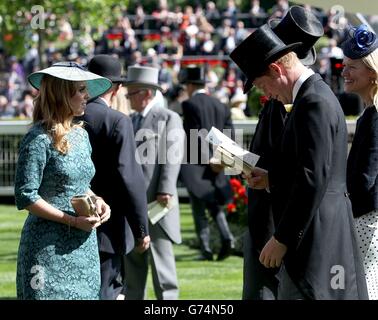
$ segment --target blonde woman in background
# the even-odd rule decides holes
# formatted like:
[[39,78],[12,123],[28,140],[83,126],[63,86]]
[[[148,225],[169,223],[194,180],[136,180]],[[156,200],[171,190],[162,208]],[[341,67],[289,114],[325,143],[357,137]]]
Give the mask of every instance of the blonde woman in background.
[[112,96],[111,101],[110,107],[115,110],[119,111],[129,116],[133,111],[131,108],[129,101],[125,96],[127,94],[127,90],[125,87],[121,87],[118,91],[117,94]]
[[347,184],[357,231],[359,244],[364,260],[365,275],[368,289],[369,299],[378,300],[378,233],[377,229],[378,221],[378,115],[377,111],[378,105],[378,40],[376,34],[368,30],[367,26],[363,25],[351,30],[349,36],[343,45],[344,57],[344,68],[343,73],[345,92],[358,94],[364,102],[365,107],[363,112],[357,121],[355,135],[348,158],[347,173]]

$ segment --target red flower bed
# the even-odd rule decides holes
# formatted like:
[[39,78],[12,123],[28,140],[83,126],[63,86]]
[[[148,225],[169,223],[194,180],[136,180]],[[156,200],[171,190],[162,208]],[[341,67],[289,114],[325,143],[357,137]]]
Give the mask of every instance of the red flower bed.
[[246,190],[246,186],[242,182],[242,181],[236,178],[231,178],[230,183],[233,193],[233,201],[226,206],[227,212],[227,217],[228,221],[242,225],[247,225],[247,212],[248,198]]

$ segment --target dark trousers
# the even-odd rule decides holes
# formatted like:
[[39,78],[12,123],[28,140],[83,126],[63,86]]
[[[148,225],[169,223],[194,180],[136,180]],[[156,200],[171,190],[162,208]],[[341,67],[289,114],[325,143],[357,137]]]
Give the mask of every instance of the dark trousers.
[[207,202],[196,197],[190,193],[190,197],[195,228],[200,244],[201,251],[212,252],[210,245],[210,231],[208,219],[206,215],[206,209],[208,209],[218,228],[222,242],[225,241],[233,241],[234,239],[232,234],[229,228],[228,223],[226,219],[225,214],[221,206],[214,202]]
[[101,274],[101,282],[100,299],[105,300],[116,300],[119,294],[123,292],[123,286],[122,279],[123,277],[121,273],[122,267],[122,262],[123,256],[121,255],[100,252]]
[[269,269],[264,267],[259,260],[259,251],[253,247],[249,230],[247,230],[244,235],[243,240],[243,280],[243,287],[242,300],[277,300],[278,280],[276,276],[277,269]]
[[301,292],[291,278],[287,272],[284,263],[280,266],[280,270],[277,275],[278,279],[279,279],[278,294],[278,300],[306,300],[306,298]]

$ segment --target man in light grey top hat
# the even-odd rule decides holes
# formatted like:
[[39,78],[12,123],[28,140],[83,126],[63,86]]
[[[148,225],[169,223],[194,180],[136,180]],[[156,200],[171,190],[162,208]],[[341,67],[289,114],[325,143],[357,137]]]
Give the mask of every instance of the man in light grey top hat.
[[157,299],[162,300],[178,299],[178,285],[173,247],[173,243],[180,244],[181,240],[178,199],[176,185],[182,159],[184,139],[182,122],[178,114],[161,106],[155,96],[156,90],[162,90],[158,83],[158,68],[136,66],[128,68],[126,86],[128,90],[126,97],[130,100],[131,107],[136,111],[132,116],[137,149],[144,175],[144,179],[147,190],[147,199],[149,203],[156,201],[163,206],[172,207],[159,221],[153,224],[150,219],[149,227],[151,243],[149,252],[140,253],[133,251],[125,257],[126,283],[126,299],[135,300],[144,299],[148,272],[149,256],[150,254],[154,289]]

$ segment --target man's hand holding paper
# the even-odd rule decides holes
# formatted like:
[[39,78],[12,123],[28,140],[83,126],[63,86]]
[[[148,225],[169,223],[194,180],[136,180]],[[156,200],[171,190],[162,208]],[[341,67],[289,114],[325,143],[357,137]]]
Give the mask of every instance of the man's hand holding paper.
[[264,169],[258,167],[254,167],[252,170],[250,175],[245,175],[246,178],[248,183],[249,187],[255,189],[268,189],[269,187],[268,171]]
[[160,194],[158,195],[157,196],[157,200],[154,201],[148,204],[148,216],[150,221],[153,225],[155,224],[167,214],[174,206],[178,205],[176,200],[172,195],[166,194]]
[[225,168],[225,164],[224,166],[217,158],[214,157],[209,160],[209,164],[211,169],[214,173],[218,173],[222,172]]
[[167,194],[158,194],[156,199],[162,206],[166,207],[168,205],[169,201],[172,196],[173,195]]
[[214,153],[214,158],[219,161],[218,163],[222,165],[233,169],[234,170],[233,174],[239,174],[243,172],[248,175],[249,175],[256,164],[259,158],[259,156],[248,151],[243,149],[232,140],[220,131],[213,126],[206,138],[206,142],[207,141],[217,148]]

